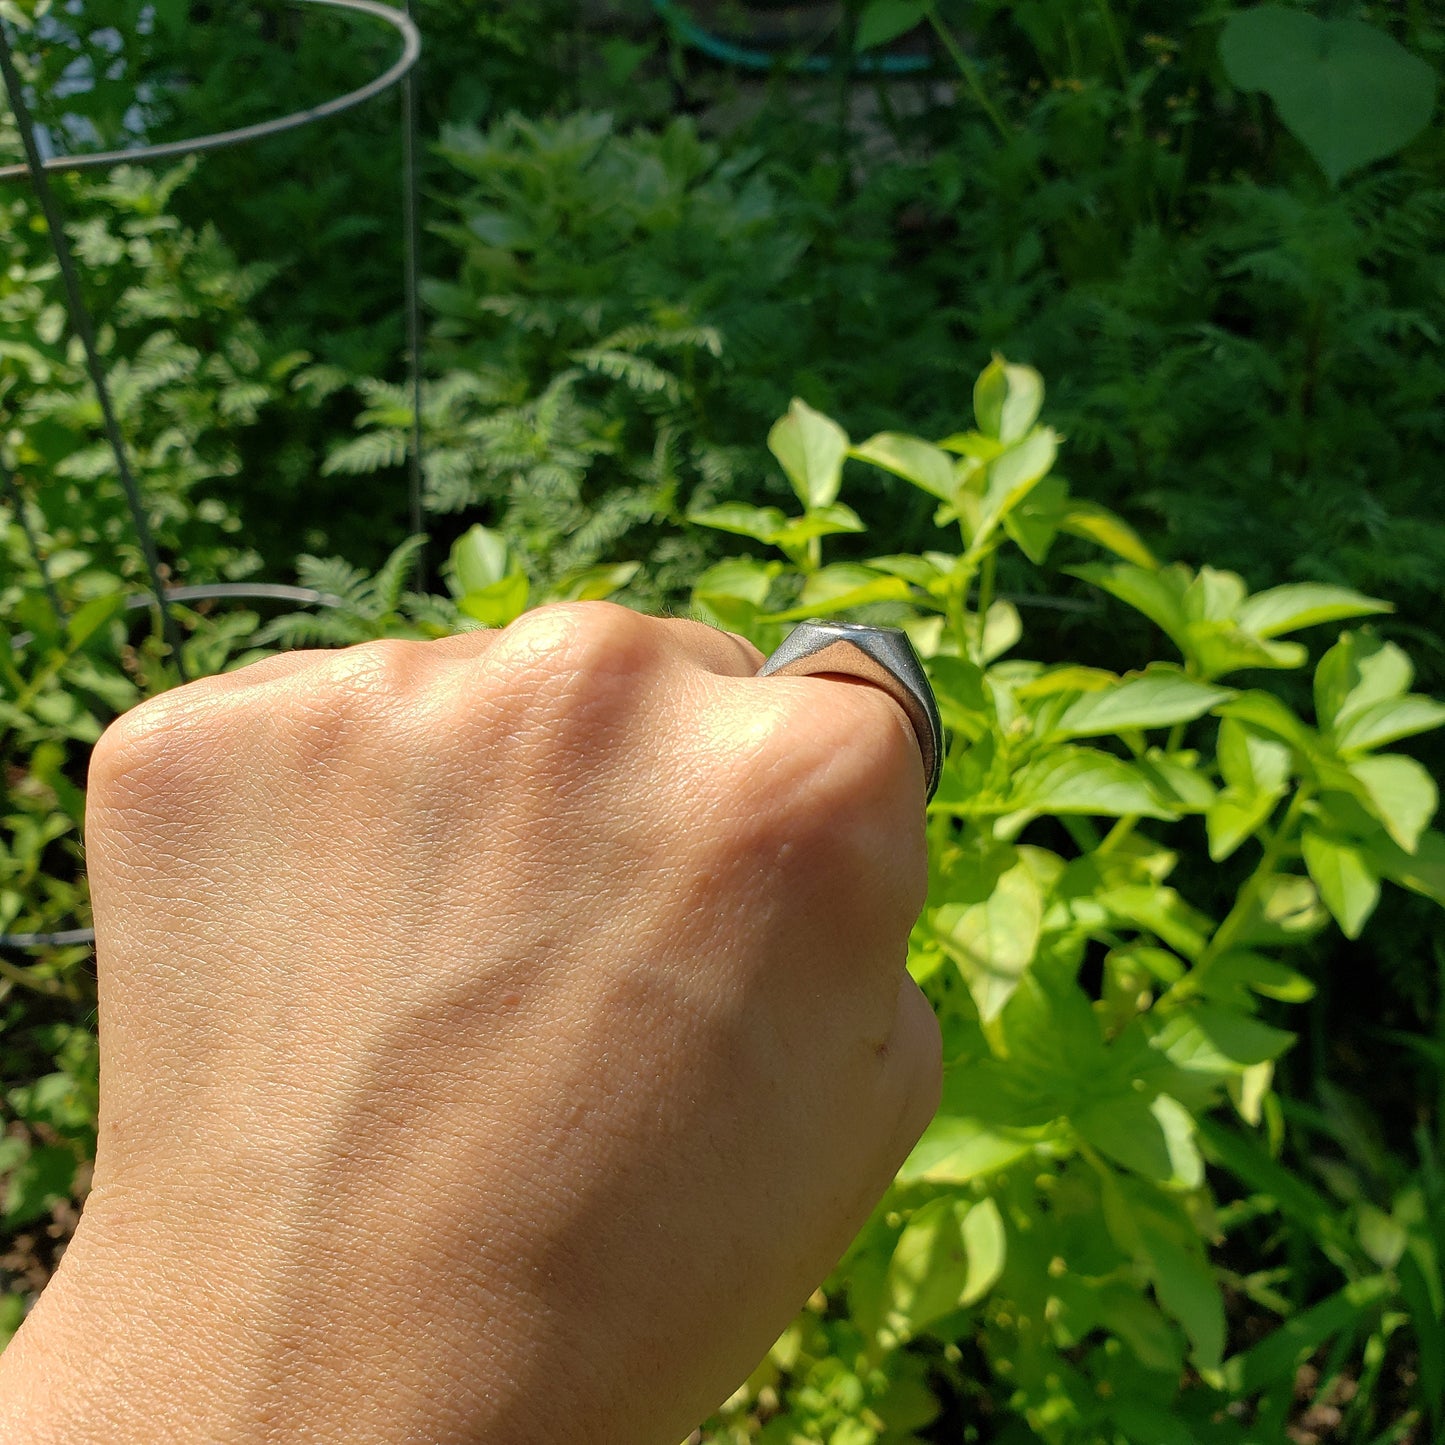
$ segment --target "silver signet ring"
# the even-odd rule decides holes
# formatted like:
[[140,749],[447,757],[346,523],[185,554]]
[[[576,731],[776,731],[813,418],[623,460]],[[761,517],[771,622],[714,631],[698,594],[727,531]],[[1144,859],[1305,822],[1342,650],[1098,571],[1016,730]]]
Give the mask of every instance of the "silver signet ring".
[[922,756],[928,800],[933,797],[939,782],[943,753],[943,731],[936,700],[920,661],[906,633],[899,629],[814,619],[798,625],[765,662],[757,676],[803,676],[835,673],[858,678],[884,690],[903,710],[912,726]]

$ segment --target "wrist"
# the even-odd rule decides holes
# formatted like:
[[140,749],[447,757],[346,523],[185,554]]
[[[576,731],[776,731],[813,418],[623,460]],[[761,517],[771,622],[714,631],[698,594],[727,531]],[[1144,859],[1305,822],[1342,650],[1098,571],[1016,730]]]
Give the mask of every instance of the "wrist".
[[211,1236],[194,1228],[167,1230],[142,1217],[130,1217],[119,1232],[99,1209],[81,1227],[56,1276],[0,1361],[0,1437],[9,1445],[198,1445],[353,1445],[365,1441],[422,1440],[474,1445],[555,1445],[545,1418],[566,1419],[555,1412],[566,1367],[555,1359],[543,1394],[533,1376],[541,1362],[477,1319],[461,1319],[437,1281],[418,1274],[410,1287],[402,1280],[396,1241],[354,1238],[329,1262],[322,1241],[309,1240],[310,1260],[283,1263],[285,1248],[254,1248],[258,1241],[232,1233],[224,1255],[196,1248]]

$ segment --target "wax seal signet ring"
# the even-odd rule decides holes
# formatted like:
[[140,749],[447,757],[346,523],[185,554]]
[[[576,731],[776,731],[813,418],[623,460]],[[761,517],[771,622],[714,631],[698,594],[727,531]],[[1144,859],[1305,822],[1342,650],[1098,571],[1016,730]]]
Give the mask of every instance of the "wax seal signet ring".
[[922,756],[927,798],[931,799],[938,786],[943,754],[943,732],[936,700],[921,663],[906,633],[899,629],[819,620],[801,623],[766,660],[758,676],[797,676],[839,674],[858,678],[882,689],[899,704],[911,723]]

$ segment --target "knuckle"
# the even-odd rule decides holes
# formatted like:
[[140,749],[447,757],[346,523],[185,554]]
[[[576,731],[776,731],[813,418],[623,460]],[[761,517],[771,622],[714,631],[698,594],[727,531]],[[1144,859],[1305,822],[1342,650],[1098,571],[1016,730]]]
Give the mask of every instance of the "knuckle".
[[418,643],[399,639],[379,639],[344,648],[328,655],[315,666],[294,680],[294,692],[331,705],[363,711],[370,707],[387,704],[408,691],[416,677],[419,664]]
[[535,675],[605,674],[631,670],[654,651],[653,621],[617,604],[603,602],[554,603],[525,614],[505,630],[489,660],[499,667],[522,666]]
[[481,661],[491,694],[519,728],[531,723],[560,737],[559,730],[599,731],[614,727],[639,707],[638,689],[655,666],[661,648],[656,621],[609,602],[553,604],[527,614],[509,626]]
[[756,857],[766,857],[798,881],[826,880],[826,891],[838,897],[842,911],[858,907],[912,920],[923,905],[927,875],[917,748],[910,729],[891,700],[872,688],[832,685],[822,706],[817,684],[786,689],[769,678],[767,695],[755,710],[745,743],[730,760],[733,828],[737,846]]
[[99,808],[128,808],[146,805],[159,794],[170,794],[192,783],[208,758],[225,751],[225,708],[219,705],[216,695],[203,686],[191,685],[147,699],[111,723],[93,747],[89,765],[88,792],[91,802]]
[[909,774],[920,767],[913,733],[894,702],[874,687],[803,679],[777,711],[777,725],[764,750],[766,768],[783,794],[800,794],[799,802],[829,827],[874,814],[908,790]]
[[[263,683],[249,696],[257,731],[268,743],[267,767],[282,773],[319,779],[319,768],[342,759],[353,763],[385,754],[398,768],[414,748],[414,735],[424,702],[422,695],[425,680],[434,671],[421,643],[398,639],[379,639],[338,650],[301,672]],[[336,777],[352,776],[345,768]]]

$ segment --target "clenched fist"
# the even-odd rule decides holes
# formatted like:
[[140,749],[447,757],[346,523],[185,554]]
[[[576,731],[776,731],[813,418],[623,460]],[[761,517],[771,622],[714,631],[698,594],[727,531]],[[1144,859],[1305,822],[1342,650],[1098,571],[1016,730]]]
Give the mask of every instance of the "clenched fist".
[[835,678],[758,678],[759,654],[727,633],[596,603],[542,608],[500,632],[285,655],[151,699],[110,728],[93,754],[87,840],[98,940],[103,1110],[94,1188],[61,1271],[0,1363],[0,1438],[8,1443],[483,1442],[487,1445],[673,1445],[735,1388],[838,1258],[928,1120],[938,1098],[939,1044],[933,1015],[904,970],[905,943],[925,890],[922,767],[908,720],[883,691]]

